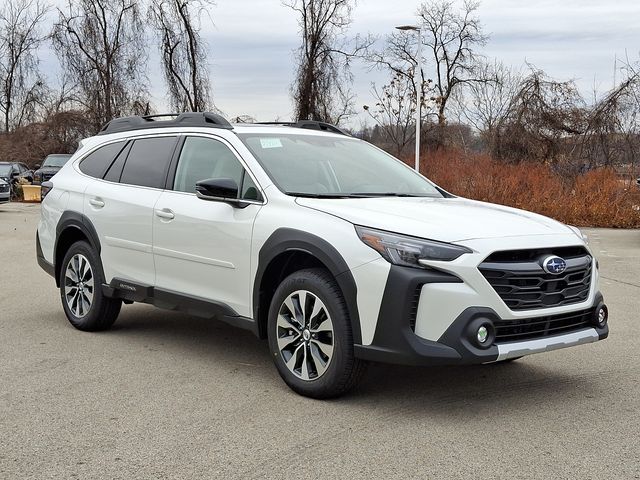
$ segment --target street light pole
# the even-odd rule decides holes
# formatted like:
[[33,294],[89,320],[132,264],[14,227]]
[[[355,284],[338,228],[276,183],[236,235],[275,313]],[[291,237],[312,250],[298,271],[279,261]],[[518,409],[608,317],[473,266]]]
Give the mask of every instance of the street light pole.
[[417,32],[418,37],[417,54],[417,70],[414,76],[414,80],[416,87],[417,98],[416,99],[416,116],[415,120],[416,124],[415,158],[415,169],[418,173],[420,169],[421,121],[422,91],[422,80],[421,76],[422,64],[422,39],[421,28],[418,26],[406,25],[396,27],[396,29],[405,31],[409,30]]

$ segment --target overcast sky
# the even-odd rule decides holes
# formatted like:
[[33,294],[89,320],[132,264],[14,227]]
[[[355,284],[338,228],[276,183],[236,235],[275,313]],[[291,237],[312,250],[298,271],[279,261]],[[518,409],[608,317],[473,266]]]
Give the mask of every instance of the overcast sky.
[[[482,53],[519,68],[528,61],[560,80],[575,79],[584,94],[589,96],[594,87],[603,92],[613,85],[614,57],[638,59],[640,50],[640,2],[632,0],[601,1],[585,0],[538,0],[534,1],[484,0],[478,13],[485,30],[491,36]],[[246,113],[261,120],[290,119],[293,110],[288,90],[294,73],[293,51],[299,44],[298,28],[294,13],[281,5],[281,0],[218,0],[211,12],[213,24],[207,19],[203,19],[203,34],[211,52],[209,63],[216,105],[229,117]],[[410,23],[416,20],[415,13],[420,2],[416,0],[359,0],[354,13],[354,22],[350,33],[372,33],[381,36],[392,31],[395,25]],[[353,70],[355,77],[353,89],[357,96],[358,109],[371,101],[371,82],[383,83],[386,75],[370,71],[357,63]],[[160,74],[157,51],[152,48],[148,68],[152,98],[157,110],[165,110],[165,87]],[[53,79],[57,74],[57,62],[51,51],[43,50],[41,56],[44,71]]]

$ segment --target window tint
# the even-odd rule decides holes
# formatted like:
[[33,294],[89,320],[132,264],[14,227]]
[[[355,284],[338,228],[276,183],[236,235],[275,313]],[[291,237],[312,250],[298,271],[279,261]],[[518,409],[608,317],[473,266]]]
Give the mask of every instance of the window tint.
[[79,167],[82,172],[90,176],[97,178],[102,178],[105,172],[116,156],[122,149],[126,142],[123,141],[110,144],[99,148],[90,154],[81,161]]
[[173,190],[191,193],[195,193],[195,186],[198,181],[214,178],[231,178],[241,187],[244,169],[230,149],[221,142],[209,138],[197,137],[188,137],[185,141],[180,156],[174,182]]
[[104,176],[105,180],[113,182],[119,182],[126,159],[131,147],[132,143],[130,142],[118,155],[109,168]]
[[126,184],[144,186],[156,188],[164,188],[167,169],[172,156],[176,140],[176,137],[158,137],[156,138],[147,138],[134,141],[123,169],[120,182]]

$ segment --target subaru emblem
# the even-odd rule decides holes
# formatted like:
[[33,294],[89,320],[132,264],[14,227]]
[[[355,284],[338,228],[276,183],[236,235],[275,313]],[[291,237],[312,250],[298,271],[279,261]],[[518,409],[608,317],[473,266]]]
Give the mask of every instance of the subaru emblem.
[[544,259],[542,263],[543,268],[546,272],[550,274],[557,275],[561,274],[565,271],[567,266],[565,260],[557,256],[551,256]]

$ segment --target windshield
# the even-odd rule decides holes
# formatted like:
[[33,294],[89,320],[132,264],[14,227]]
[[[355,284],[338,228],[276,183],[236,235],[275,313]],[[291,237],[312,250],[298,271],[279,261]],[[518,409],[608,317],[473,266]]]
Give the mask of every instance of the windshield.
[[0,176],[4,177],[8,177],[10,175],[11,169],[12,168],[11,165],[3,164],[4,165],[0,165]]
[[64,155],[50,155],[46,157],[42,166],[45,167],[62,167],[68,161],[71,156],[69,155]]
[[393,157],[363,141],[347,137],[342,138],[325,136],[292,134],[269,134],[252,133],[238,135],[261,164],[279,189],[290,195],[321,197],[423,196],[442,197],[438,189],[422,177]]

